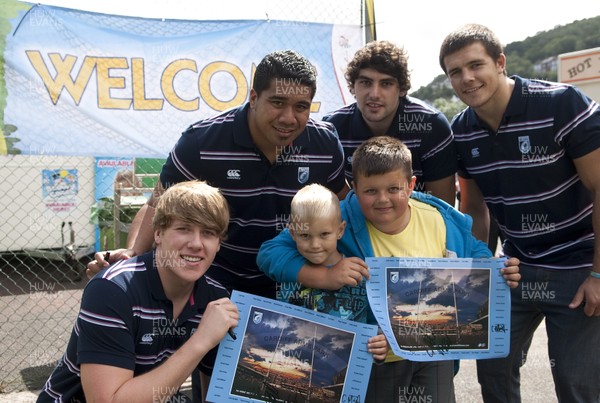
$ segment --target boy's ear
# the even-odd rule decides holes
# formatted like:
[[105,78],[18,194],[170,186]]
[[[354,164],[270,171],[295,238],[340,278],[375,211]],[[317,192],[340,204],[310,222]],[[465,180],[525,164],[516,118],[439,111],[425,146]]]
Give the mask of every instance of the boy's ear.
[[416,176],[412,176],[410,179],[409,184],[409,188],[412,192],[413,191],[416,183]]
[[416,182],[416,177],[414,176],[412,176],[408,182],[408,188],[407,195],[409,198],[412,194],[412,193],[414,190]]
[[288,222],[286,225],[287,228],[289,232],[292,237],[293,239],[295,235],[293,228],[293,225],[292,224]]
[[338,232],[338,236],[337,238],[339,241],[342,237],[345,231],[346,223],[346,221],[342,221],[339,226]]

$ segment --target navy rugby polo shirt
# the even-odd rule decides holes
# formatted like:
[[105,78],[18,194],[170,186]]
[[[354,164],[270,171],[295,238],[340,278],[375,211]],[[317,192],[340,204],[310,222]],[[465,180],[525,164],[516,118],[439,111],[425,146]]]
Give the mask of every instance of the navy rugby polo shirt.
[[233,109],[215,117],[198,122],[185,131],[171,152],[161,172],[161,181],[165,186],[187,180],[197,179],[207,181],[210,185],[218,187],[227,200],[230,208],[230,220],[227,239],[221,243],[221,248],[214,262],[215,266],[247,279],[266,278],[256,265],[256,256],[262,243],[273,238],[286,227],[289,217],[291,200],[298,190],[308,184],[317,183],[324,185],[337,194],[345,185],[343,170],[343,151],[335,130],[331,124],[310,119],[303,133],[289,146],[283,149],[275,164],[271,164],[255,146],[249,133],[247,116],[249,103],[244,106]]
[[592,226],[592,201],[590,193],[580,181],[572,161],[600,147],[600,111],[597,103],[584,96],[578,89],[566,84],[524,79],[514,75],[515,86],[503,119],[496,133],[484,125],[470,107],[457,116],[452,123],[459,160],[459,175],[474,179],[481,190],[488,206],[497,218],[501,230],[506,238],[504,249],[507,255],[519,257],[523,262],[552,269],[590,268],[592,263],[594,236]]
[[[173,320],[172,305],[165,295],[153,258],[153,251],[138,257],[119,262],[96,275],[85,287],[79,314],[71,335],[66,352],[44,386],[38,402],[53,401],[69,401],[74,398],[85,402],[80,379],[80,363],[103,364],[132,370],[138,376],[158,366],[186,342],[196,329],[209,302],[229,295],[222,285],[205,276],[197,280],[195,290],[179,318]],[[211,375],[217,350],[216,346],[200,362],[199,369]]]
[[[419,99],[407,96],[401,99],[393,121],[385,134],[399,139],[411,150],[413,173],[417,178],[417,183],[438,180],[455,174],[457,169],[456,154],[453,143],[453,136],[447,119],[441,112]],[[345,153],[345,174],[349,181],[352,180],[352,154],[361,143],[373,136],[355,102],[327,115],[323,119],[333,124],[336,128]]]

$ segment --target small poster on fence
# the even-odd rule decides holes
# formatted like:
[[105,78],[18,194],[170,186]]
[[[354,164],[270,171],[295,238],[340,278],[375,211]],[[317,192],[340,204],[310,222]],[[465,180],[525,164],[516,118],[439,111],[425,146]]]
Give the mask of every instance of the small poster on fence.
[[240,292],[233,291],[231,299],[238,307],[241,316],[238,325],[234,330],[235,340],[227,335],[220,344],[206,400],[214,402],[297,402],[334,403],[364,401],[372,363],[372,355],[367,352],[367,340],[377,334],[377,326],[353,322],[293,305]]
[[509,351],[510,301],[509,289],[500,273],[506,259],[433,259],[411,258],[366,258],[371,277],[367,284],[367,292],[370,306],[394,353],[403,358],[415,361],[428,361],[458,359],[480,359],[506,357]]
[[71,213],[76,207],[79,182],[77,169],[42,169],[42,196],[46,209],[56,213]]

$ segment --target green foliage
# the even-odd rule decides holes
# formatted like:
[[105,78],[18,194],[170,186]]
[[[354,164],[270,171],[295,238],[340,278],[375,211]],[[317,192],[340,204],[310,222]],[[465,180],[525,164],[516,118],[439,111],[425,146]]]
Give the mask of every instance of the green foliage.
[[428,86],[423,86],[416,91],[410,94],[410,95],[428,102],[432,104],[435,99],[442,98],[451,98],[455,95],[447,78],[444,74],[439,74]]
[[13,28],[9,20],[17,16],[19,11],[29,9],[31,5],[15,0],[1,0],[0,15],[0,126],[3,122],[4,116],[4,109],[6,105],[6,87],[4,79],[4,52],[6,44],[6,38]]
[[528,60],[533,64],[548,57],[556,57],[562,53],[566,53],[600,46],[600,16],[576,21],[572,23],[562,26],[558,26],[551,30],[538,33],[534,36],[521,41],[511,43],[505,46],[505,53],[509,62],[511,62],[511,58],[516,54]]
[[535,76],[533,68],[534,63],[531,62],[528,58],[524,57],[517,53],[513,55],[507,56],[507,72],[510,76],[516,74],[525,77],[531,77]]
[[6,38],[12,29],[12,25],[9,19],[16,17],[19,11],[29,9],[31,5],[15,0],[1,0],[0,15],[0,138],[1,148],[6,147],[5,151],[9,154],[20,154],[21,152],[16,145],[20,140],[12,135],[17,131],[17,127],[13,125],[4,122],[4,111],[6,104],[7,91],[4,76],[4,52],[6,45]]
[[16,143],[20,142],[20,139],[11,135],[17,131],[17,126],[10,124],[6,124],[3,126],[0,125],[0,142],[4,142],[4,147],[6,147],[6,154],[22,154],[21,150],[17,147]]
[[436,98],[432,103],[432,105],[443,113],[449,121],[452,121],[453,117],[465,108],[467,107],[463,102],[457,99],[449,98]]

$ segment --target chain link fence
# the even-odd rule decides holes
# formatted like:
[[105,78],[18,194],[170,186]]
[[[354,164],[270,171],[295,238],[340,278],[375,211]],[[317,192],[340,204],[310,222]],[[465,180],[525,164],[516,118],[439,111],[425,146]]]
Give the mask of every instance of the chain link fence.
[[[87,281],[85,266],[92,258],[95,251],[124,246],[131,219],[148,197],[165,158],[118,158],[57,155],[56,149],[77,150],[78,144],[59,144],[52,150],[30,146],[25,150],[14,136],[16,129],[4,121],[4,113],[0,114],[5,152],[0,155],[0,402],[3,394],[27,390],[38,391],[63,354],[78,312],[81,295]],[[265,18],[280,20],[318,22],[359,25],[362,17],[361,1],[336,0],[332,1],[274,1],[259,5],[265,8]],[[36,110],[31,109],[32,125],[49,124],[35,121]],[[7,96],[2,83],[0,87],[0,99]],[[6,0],[6,12],[10,12],[12,1]],[[4,23],[0,27],[2,36],[7,34]],[[34,89],[31,94],[32,99],[38,91]],[[193,122],[183,121],[183,127]],[[0,109],[4,108],[5,102],[0,102]],[[0,67],[5,67],[3,56]],[[19,132],[28,129],[19,126]],[[92,125],[85,130],[95,130]],[[62,115],[66,119],[74,118]]]
[[0,363],[1,391],[6,393],[26,389],[39,389],[64,352],[79,306],[82,291],[87,281],[85,266],[92,258],[94,251],[124,247],[131,219],[150,195],[164,159],[126,158],[114,159],[85,157],[0,155],[3,164],[0,168],[3,189],[0,198],[0,209],[2,216],[2,238],[0,242],[0,349],[2,356]]

